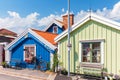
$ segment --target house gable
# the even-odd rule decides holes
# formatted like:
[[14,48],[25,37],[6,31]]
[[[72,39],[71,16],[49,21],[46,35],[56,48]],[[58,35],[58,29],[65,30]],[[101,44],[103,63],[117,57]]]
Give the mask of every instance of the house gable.
[[36,55],[38,56],[35,56],[39,59],[40,56],[45,56],[47,57],[42,57],[42,59],[49,62],[50,60],[50,52],[53,53],[53,49],[52,51],[49,47],[45,46],[43,46],[45,45],[41,42],[31,34],[29,33],[28,33],[26,38],[23,38],[25,39],[19,42],[18,40],[19,44],[15,45],[17,46],[12,47],[12,51],[11,49],[12,53],[11,58],[15,58],[20,59],[24,61],[23,57],[24,59],[23,55],[24,56],[23,52],[24,54],[24,46],[27,45],[35,45],[36,47]]
[[63,32],[65,30],[63,28],[54,23],[47,29],[46,33],[47,32],[55,33],[54,32],[54,27],[57,27],[57,33],[55,34],[59,34]]
[[54,24],[60,27],[61,28],[63,28],[63,24],[56,20],[54,20],[48,24],[44,30],[45,31],[46,31]]
[[54,53],[54,50],[57,48],[43,38],[38,35],[33,31],[30,29],[26,30],[28,31],[23,32],[23,34],[22,34],[11,43],[7,46],[4,48],[7,49],[11,50],[23,41],[27,38],[32,37],[36,40],[39,41],[40,44],[44,45],[44,48],[45,46],[48,50],[49,51],[52,53]]

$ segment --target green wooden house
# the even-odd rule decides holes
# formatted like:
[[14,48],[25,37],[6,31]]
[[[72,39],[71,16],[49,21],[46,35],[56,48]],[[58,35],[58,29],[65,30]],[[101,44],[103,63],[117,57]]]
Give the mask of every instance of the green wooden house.
[[[85,70],[91,71],[89,70],[90,68],[92,72],[93,70],[98,68],[98,69],[102,67],[102,68],[106,69],[107,73],[120,74],[120,23],[110,20],[92,13],[90,13],[87,15],[81,20],[77,23],[72,26],[71,29],[70,37],[70,41],[72,45],[70,55],[70,72],[75,73],[76,73],[76,67],[78,66],[82,67],[80,68],[83,74],[83,71],[85,74]],[[68,70],[68,53],[67,42],[68,44],[67,35],[67,30],[62,33],[63,34],[58,35],[55,39],[56,42],[58,42],[58,54],[60,57],[60,62],[62,62],[62,66],[66,69]]]

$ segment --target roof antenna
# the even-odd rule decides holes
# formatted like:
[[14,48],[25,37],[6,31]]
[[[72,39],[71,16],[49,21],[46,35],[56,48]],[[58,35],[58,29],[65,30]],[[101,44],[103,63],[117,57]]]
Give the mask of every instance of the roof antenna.
[[88,13],[90,14],[89,18],[91,19],[92,8],[91,5],[91,0],[89,0],[89,9]]

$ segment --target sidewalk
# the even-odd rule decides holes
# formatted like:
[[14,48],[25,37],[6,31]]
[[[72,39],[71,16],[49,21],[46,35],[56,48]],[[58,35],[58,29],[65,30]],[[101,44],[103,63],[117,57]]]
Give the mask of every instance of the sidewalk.
[[66,76],[64,75],[56,75],[55,79],[53,80],[94,80],[92,79],[84,79],[79,76],[79,78],[75,78],[77,77],[75,75],[71,75],[69,78],[66,74]]
[[3,74],[11,76],[19,77],[32,80],[91,80],[92,79],[84,79],[79,76],[81,78],[77,79],[76,78],[76,76],[74,75],[69,76],[71,77],[67,77],[67,74],[66,76],[64,75],[59,75],[56,73],[51,72],[47,71],[46,72],[42,72],[39,70],[24,69],[20,70],[8,68],[4,68],[0,67],[0,74]]
[[8,68],[4,68],[0,67],[0,74],[3,74],[13,76],[20,77],[32,80],[54,80],[54,79],[56,75],[57,74],[51,72],[45,71],[47,72],[42,72],[38,70],[34,70],[26,69],[19,70]]

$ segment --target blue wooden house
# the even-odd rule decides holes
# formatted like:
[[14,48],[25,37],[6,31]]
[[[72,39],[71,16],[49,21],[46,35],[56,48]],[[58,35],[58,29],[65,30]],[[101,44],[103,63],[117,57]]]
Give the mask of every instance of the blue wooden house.
[[[57,35],[58,34],[48,33],[50,32],[45,32],[33,29],[28,29],[26,30],[12,42],[7,46],[5,48],[7,57],[5,58],[7,58],[6,61],[11,65],[9,66],[14,66],[17,64],[14,62],[18,62],[20,63],[20,67],[27,68],[35,68],[35,66],[37,63],[38,61],[39,62],[41,58],[46,62],[51,64],[52,66],[52,57],[55,52],[56,48],[55,44],[56,45],[55,41],[54,43],[54,39]],[[32,60],[33,57],[35,57],[37,61],[36,60],[36,63],[33,63]]]
[[[67,29],[67,25],[68,17],[67,15],[63,15],[63,21],[55,20],[48,25],[44,30],[44,31],[37,30],[33,29],[28,29],[23,32],[23,33],[7,46],[5,47],[6,53],[7,57],[6,55],[6,60],[11,66],[15,66],[15,62],[13,61],[19,62],[21,67],[28,68],[35,68],[35,65],[37,65],[39,61],[40,63],[40,58],[42,58],[42,60],[48,63],[50,63],[50,67],[52,67],[53,61],[52,63],[53,59],[53,54],[55,53],[57,46],[56,48],[57,44],[57,43],[54,42],[54,38],[59,34],[63,32],[63,31]],[[73,19],[74,15],[72,13],[70,16],[70,25],[73,25],[74,21]],[[36,59],[35,62],[32,61],[33,57],[37,58]]]

